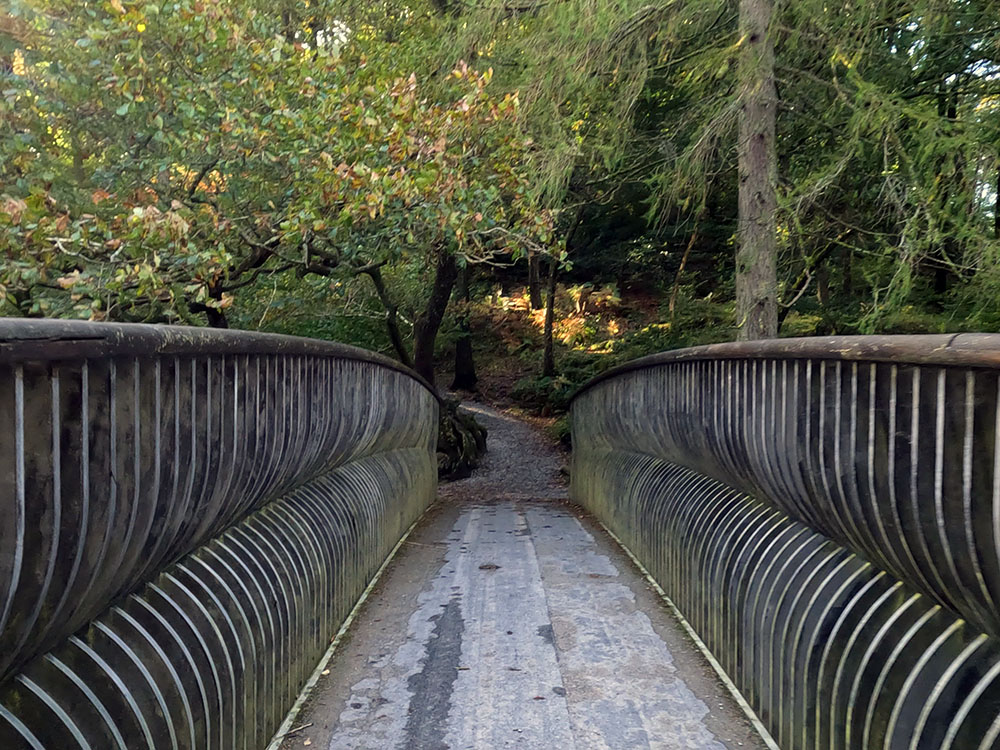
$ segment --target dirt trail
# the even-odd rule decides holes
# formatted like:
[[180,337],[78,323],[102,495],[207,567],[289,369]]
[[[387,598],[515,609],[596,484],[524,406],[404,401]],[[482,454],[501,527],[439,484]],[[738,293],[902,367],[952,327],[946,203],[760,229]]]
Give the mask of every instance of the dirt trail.
[[478,422],[488,429],[488,451],[480,467],[468,479],[442,484],[439,489],[439,497],[442,502],[463,502],[502,498],[527,498],[539,500],[563,500],[568,497],[566,484],[560,472],[565,456],[538,431],[528,424],[510,415],[480,404],[466,403],[461,408],[472,413]]

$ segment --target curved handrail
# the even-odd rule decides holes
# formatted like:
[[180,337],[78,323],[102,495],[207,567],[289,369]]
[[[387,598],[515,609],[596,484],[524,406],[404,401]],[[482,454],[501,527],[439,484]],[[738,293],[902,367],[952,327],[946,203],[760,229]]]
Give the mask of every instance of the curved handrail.
[[41,361],[115,356],[268,354],[325,356],[376,364],[403,373],[420,383],[440,401],[438,391],[415,371],[384,355],[342,343],[281,334],[225,329],[130,323],[112,323],[49,319],[22,319],[0,318],[0,361],[13,362],[32,360]]
[[730,342],[689,347],[648,355],[610,368],[587,381],[571,397],[571,401],[597,384],[622,374],[672,362],[717,359],[809,359],[886,362],[913,364],[992,368],[1000,367],[1000,334],[982,333],[962,333],[956,334],[835,336],[786,338],[741,342]]

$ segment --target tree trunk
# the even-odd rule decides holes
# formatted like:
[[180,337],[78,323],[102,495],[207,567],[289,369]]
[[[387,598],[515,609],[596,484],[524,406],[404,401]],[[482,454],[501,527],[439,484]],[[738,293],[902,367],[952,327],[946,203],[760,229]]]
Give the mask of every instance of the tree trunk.
[[[198,302],[191,302],[188,306],[191,312],[195,314],[200,313],[204,313],[209,326],[213,328],[228,328],[228,321],[226,315],[222,309]],[[212,300],[221,301],[222,297],[222,290],[216,287],[210,287],[208,290],[208,295]]]
[[555,375],[554,346],[553,339],[554,307],[556,292],[557,266],[558,260],[553,256],[550,261],[547,285],[547,294],[545,302],[544,335],[543,364],[542,373],[543,377],[550,377]]
[[682,275],[686,267],[692,249],[698,238],[698,227],[701,216],[700,212],[698,217],[695,221],[695,225],[690,236],[677,271],[669,300],[668,307],[669,320],[671,324],[671,330],[675,319],[676,304],[681,284]]
[[824,313],[830,304],[830,293],[829,276],[826,261],[822,259],[816,266],[817,292],[817,300]]
[[529,255],[528,264],[528,278],[529,298],[530,310],[540,310],[543,305],[540,274],[540,261],[537,254],[533,253]]
[[996,193],[995,200],[994,231],[996,239],[1000,239],[1000,166],[998,166],[997,171]]
[[586,315],[589,298],[592,294],[594,289],[592,283],[587,282],[580,287],[579,292],[576,298],[575,308],[575,312],[582,316]]
[[228,328],[228,321],[223,311],[213,307],[205,306],[205,313],[209,326],[213,328]]
[[[929,266],[933,290],[936,296],[931,304],[939,311],[945,310],[945,298],[956,276],[961,276],[955,265],[961,265],[962,244],[956,239],[957,235],[953,213],[954,208],[952,204],[966,192],[965,175],[963,154],[960,149],[941,155],[938,159],[938,168],[941,190],[936,208],[943,218],[942,227],[942,238],[930,255],[925,266]],[[952,123],[957,122],[958,92],[949,84],[947,75],[938,86],[938,116]],[[942,126],[950,133],[951,124]],[[943,176],[949,173],[953,176],[950,180]]]
[[386,325],[389,337],[395,352],[401,363],[408,367],[412,367],[413,363],[398,325],[398,306],[393,303],[380,272],[380,268],[376,266],[363,271],[371,278],[378,296],[386,311]]
[[[88,185],[89,181],[87,171],[85,167],[85,156],[77,135],[72,135],[72,142],[73,164],[73,175],[78,187],[84,187]],[[167,188],[165,185],[164,191],[165,193]]]
[[293,44],[295,40],[295,34],[297,21],[288,10],[283,10],[281,13],[283,34],[287,43]]
[[848,248],[844,256],[842,267],[842,272],[840,293],[841,297],[849,299],[852,297],[854,285],[853,266],[853,250]]
[[455,373],[451,388],[455,390],[474,391],[478,380],[475,370],[471,334],[469,326],[469,308],[470,299],[469,286],[470,268],[467,264],[459,271],[456,286],[456,293],[457,301],[462,304],[462,310],[458,317],[458,325],[459,333],[456,341],[455,358]]
[[445,248],[440,248],[437,252],[435,268],[435,276],[431,293],[424,310],[417,317],[414,323],[414,370],[434,386],[434,350],[437,334],[448,304],[457,275],[457,266],[454,256]]
[[738,249],[736,259],[736,284],[738,337],[743,341],[777,336],[776,202],[775,189],[777,167],[775,141],[776,95],[773,41],[769,32],[774,0],[739,0],[741,39],[740,51],[741,105],[738,141],[739,195]]

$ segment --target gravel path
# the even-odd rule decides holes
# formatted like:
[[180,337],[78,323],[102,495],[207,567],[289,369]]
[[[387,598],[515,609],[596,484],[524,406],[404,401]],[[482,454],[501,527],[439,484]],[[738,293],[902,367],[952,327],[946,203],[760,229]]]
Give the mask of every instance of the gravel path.
[[488,458],[472,477],[441,486],[440,501],[425,516],[393,560],[327,667],[283,747],[343,750],[763,750],[764,744],[651,588],[602,529],[569,502],[560,469],[563,456],[529,424],[475,403],[468,407],[489,428]]
[[560,472],[564,456],[532,426],[512,416],[481,404],[466,402],[460,408],[471,413],[488,430],[487,453],[480,467],[470,477],[441,485],[439,489],[439,497],[446,502],[503,498],[508,499],[564,499],[568,496],[565,479]]

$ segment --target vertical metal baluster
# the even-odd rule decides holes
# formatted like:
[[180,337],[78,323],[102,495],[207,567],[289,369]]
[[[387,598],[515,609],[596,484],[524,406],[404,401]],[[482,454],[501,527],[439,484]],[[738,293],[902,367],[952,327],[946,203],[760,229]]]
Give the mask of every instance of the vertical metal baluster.
[[20,581],[21,570],[23,565],[26,503],[25,490],[24,388],[22,366],[18,365],[14,369],[14,410],[15,422],[13,426],[15,487],[14,508],[14,541],[13,548],[9,553],[12,559],[10,576],[7,585],[7,595],[0,610],[0,634],[4,633]]

